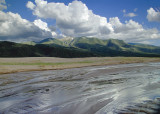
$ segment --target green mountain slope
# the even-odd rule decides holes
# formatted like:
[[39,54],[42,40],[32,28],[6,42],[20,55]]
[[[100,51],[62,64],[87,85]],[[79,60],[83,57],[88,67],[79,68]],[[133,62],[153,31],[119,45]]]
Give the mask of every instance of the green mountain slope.
[[[125,41],[115,39],[103,40],[96,38],[79,37],[77,38],[70,38],[60,39],[62,45],[60,46],[73,47],[90,51],[91,52],[95,53],[99,55],[104,56],[114,55],[118,56],[119,53],[119,56],[124,56],[122,55],[127,56],[125,55],[121,53],[127,53],[129,54],[126,55],[133,53],[133,56],[136,52],[136,55],[142,54],[160,54],[160,47],[153,46],[149,45],[133,45],[123,42]],[[55,41],[54,44],[57,44]],[[116,54],[117,51],[118,54]],[[50,45],[52,44],[51,42]]]
[[125,41],[114,39],[104,40],[96,38],[78,37],[76,38],[71,38],[55,39],[57,40],[53,39],[53,38],[48,41],[44,40],[41,42],[39,43],[44,44],[46,44],[54,46],[57,45],[57,46],[72,47],[88,51],[97,55],[102,56],[158,56],[160,53],[160,47],[153,46],[149,45],[144,45],[130,44],[123,42]]
[[36,45],[36,42],[32,41],[27,41],[29,42],[23,42],[22,44],[32,45]]
[[140,56],[144,57],[146,56],[150,57],[154,56],[155,57],[159,57],[160,55],[160,47],[152,46],[153,45],[135,44],[128,44],[121,40],[111,39],[107,40],[103,40],[96,38],[92,38],[82,37],[72,38],[68,37],[68,38],[57,39],[53,38],[48,38],[43,40],[39,42],[28,42],[24,44],[15,43],[11,42],[0,42],[0,57],[19,57],[36,56],[40,56],[59,57],[80,57],[99,56]]

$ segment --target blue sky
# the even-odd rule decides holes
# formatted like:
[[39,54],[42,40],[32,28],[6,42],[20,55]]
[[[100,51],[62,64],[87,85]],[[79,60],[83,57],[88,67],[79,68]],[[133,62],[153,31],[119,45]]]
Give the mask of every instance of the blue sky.
[[[22,17],[18,20],[24,19],[28,21],[27,23],[33,26],[36,35],[32,36],[35,33],[28,30],[26,32],[25,30],[23,35],[19,34],[18,30],[22,24],[16,22],[17,28],[17,34],[9,34],[9,35],[2,33],[4,35],[0,35],[0,40],[8,40],[20,42],[22,41],[37,40],[41,40],[46,37],[58,37],[56,38],[65,37],[77,37],[81,36],[96,37],[103,39],[113,38],[125,40],[127,42],[131,42],[146,43],[155,45],[159,45],[160,41],[160,13],[157,11],[160,10],[160,0],[83,0],[75,2],[72,0],[47,0],[47,3],[45,4],[45,8],[41,9],[41,5],[37,5],[44,2],[46,0],[37,0],[36,4],[34,0],[1,0],[6,2],[6,8],[1,11],[6,17],[11,18],[10,20],[14,20],[13,18],[17,19],[16,16],[9,16],[16,13]],[[75,10],[62,11],[66,8],[70,2],[71,5],[70,9],[75,8]],[[66,5],[59,5],[57,11],[58,12],[54,12],[56,4],[57,3],[63,3]],[[85,12],[87,17],[83,17],[83,13]],[[29,7],[32,4],[34,4],[34,8]],[[27,27],[25,23],[26,28],[22,28],[21,33],[23,29],[26,30],[28,26]],[[107,23],[101,23],[101,21],[105,22],[104,16]],[[27,8],[28,1],[31,3]],[[12,14],[7,14],[7,12],[12,12]],[[11,31],[4,27],[6,31]],[[70,19],[73,17],[74,22]],[[156,18],[153,14],[156,13]],[[9,19],[4,21],[6,22],[9,21]],[[8,26],[13,26],[9,23]],[[55,4],[49,4],[54,2]],[[88,30],[92,28],[94,30]],[[41,33],[41,38],[37,39],[39,38]],[[63,17],[63,12],[65,13]],[[95,23],[92,25],[93,21]],[[92,13],[89,11],[92,10]],[[42,14],[46,12],[46,14]],[[85,32],[82,30],[86,30]],[[13,36],[13,38],[9,38]],[[38,11],[39,13],[35,12]],[[95,16],[98,15],[99,17]],[[81,19],[78,18],[82,17]],[[16,25],[15,28],[16,30]],[[95,31],[100,31],[98,32]]]

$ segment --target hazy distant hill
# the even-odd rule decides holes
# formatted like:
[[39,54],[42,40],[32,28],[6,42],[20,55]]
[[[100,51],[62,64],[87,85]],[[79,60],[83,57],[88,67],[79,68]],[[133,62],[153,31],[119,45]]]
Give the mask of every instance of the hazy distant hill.
[[57,39],[53,38],[48,38],[43,40],[39,42],[26,42],[21,44],[17,43],[2,41],[0,43],[0,57],[14,57],[41,56],[45,56],[64,57],[77,57],[106,56],[155,56],[159,57],[160,55],[160,47],[158,47],[150,45],[140,44],[130,43],[128,44],[121,40],[111,39],[107,40],[103,40],[96,38],[90,38],[84,37],[72,38],[68,37],[70,38]]

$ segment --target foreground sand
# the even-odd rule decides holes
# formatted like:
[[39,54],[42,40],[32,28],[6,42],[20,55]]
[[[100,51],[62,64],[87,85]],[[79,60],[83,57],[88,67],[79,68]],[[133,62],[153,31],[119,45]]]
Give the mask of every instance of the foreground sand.
[[0,74],[12,73],[16,72],[31,71],[51,70],[64,69],[71,68],[75,68],[89,66],[93,66],[110,65],[122,64],[137,63],[154,62],[160,62],[160,58],[156,58],[140,57],[100,57],[82,58],[64,58],[46,57],[28,57],[24,58],[0,58]]

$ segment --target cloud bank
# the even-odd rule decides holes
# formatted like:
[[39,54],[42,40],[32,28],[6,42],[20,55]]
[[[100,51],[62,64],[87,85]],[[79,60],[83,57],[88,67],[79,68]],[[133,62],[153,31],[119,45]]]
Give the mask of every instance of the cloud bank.
[[[139,23],[133,20],[125,21],[125,23],[122,23],[118,17],[107,18],[99,15],[94,14],[85,4],[80,1],[74,1],[66,5],[63,3],[48,2],[44,0],[35,0],[35,2],[34,3],[30,1],[26,4],[26,7],[30,9],[32,11],[33,15],[37,16],[37,19],[32,22],[22,18],[19,14],[10,12],[6,12],[0,11],[0,27],[4,29],[0,29],[0,40],[7,40],[20,42],[23,41],[36,41],[52,37],[58,37],[56,38],[68,36],[69,37],[79,37],[83,36],[90,37],[95,37],[103,39],[109,39],[111,38],[124,40],[128,42],[146,42],[153,39],[155,40],[160,38],[160,33],[156,28],[150,29],[145,28]],[[147,11],[148,13],[147,17],[149,21],[159,21],[159,12],[157,12],[152,8],[151,8]],[[48,19],[55,21],[56,19],[56,21],[55,25],[49,25],[45,22],[41,20]],[[130,14],[131,18],[135,14]],[[123,10],[123,13],[126,13],[126,10]],[[56,33],[56,29],[58,29],[58,32]],[[137,10],[138,9],[133,10],[136,12]]]
[[[56,21],[56,25],[61,31],[65,36],[77,37],[81,36],[96,37],[105,39],[112,38],[121,39],[130,42],[130,41],[137,42],[143,42],[146,40],[152,39],[156,39],[160,38],[160,36],[159,32],[156,28],[150,29],[146,29],[140,24],[139,23],[132,20],[126,21],[125,23],[121,23],[118,17],[109,18],[107,22],[107,17],[103,17],[95,14],[90,10],[88,8],[85,4],[80,1],[73,1],[73,2],[66,5],[63,3],[56,3],[52,2],[48,3],[47,1],[41,0],[35,0],[35,4],[30,2],[31,1],[28,2],[27,7],[31,9],[33,11],[33,15],[35,15],[40,18],[49,19],[55,19]],[[125,15],[131,17],[137,16],[133,13],[129,13]],[[123,10],[124,13],[127,10]],[[31,6],[28,4],[32,4]],[[134,10],[137,11],[137,9]]]
[[[48,37],[52,37],[52,34],[48,31],[38,25],[39,24],[35,24],[25,19],[21,19],[23,18],[18,14],[17,14],[10,12],[5,13],[5,12],[0,11],[0,28],[4,28],[2,29],[0,29],[0,40],[8,40],[20,42],[22,41],[37,40],[42,39]],[[36,21],[34,22],[36,23]]]
[[112,25],[114,29],[114,32],[113,33],[108,35],[108,37],[113,38],[120,39],[130,42],[143,42],[147,40],[157,39],[160,38],[160,34],[158,30],[154,28],[152,29],[144,29],[142,25],[137,22],[136,22],[132,20],[127,21],[126,20],[124,24],[120,22],[119,18],[117,17],[113,17],[115,18],[110,18],[110,22]]
[[80,36],[91,36],[107,34],[111,33],[113,30],[112,25],[109,23],[107,23],[107,18],[96,15],[90,10],[89,10],[87,6],[80,1],[73,1],[73,2],[66,5],[63,3],[57,3],[51,2],[53,3],[47,3],[47,1],[41,0],[35,0],[36,6],[34,9],[28,4],[32,4],[29,2],[28,1],[27,7],[33,10],[33,14],[41,18],[45,18],[56,19],[56,24],[57,26],[61,31],[64,35],[69,36],[77,37]]

